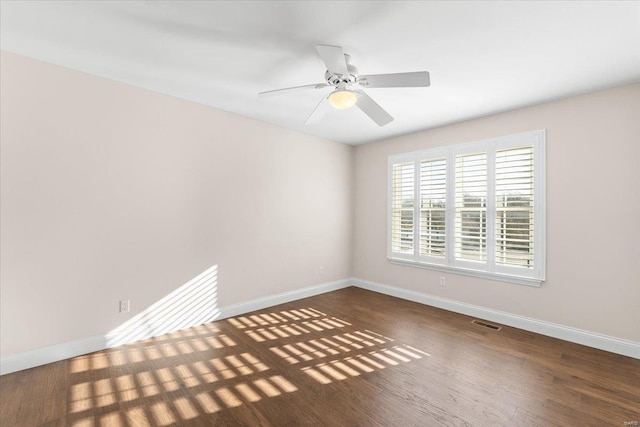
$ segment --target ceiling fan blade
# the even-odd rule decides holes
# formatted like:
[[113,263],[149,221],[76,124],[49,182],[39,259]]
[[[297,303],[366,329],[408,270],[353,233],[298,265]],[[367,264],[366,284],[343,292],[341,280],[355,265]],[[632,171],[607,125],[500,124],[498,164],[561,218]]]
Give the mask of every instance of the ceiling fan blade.
[[347,65],[344,53],[342,47],[336,46],[316,45],[316,49],[326,66],[328,71],[333,74],[347,75],[348,73]]
[[311,124],[316,122],[320,120],[326,113],[330,109],[330,104],[328,100],[328,96],[324,96],[306,120],[304,124]]
[[419,72],[396,73],[388,74],[364,75],[359,77],[359,82],[363,87],[372,88],[405,87],[430,87],[430,77],[428,71],[421,71]]
[[258,93],[258,97],[266,97],[294,92],[311,89],[318,89],[331,86],[325,83],[316,83],[318,84],[313,84],[293,87],[267,91]]
[[368,116],[377,124],[382,127],[394,120],[394,118],[381,107],[370,97],[364,92],[360,90],[354,90],[358,95],[358,99],[356,105]]

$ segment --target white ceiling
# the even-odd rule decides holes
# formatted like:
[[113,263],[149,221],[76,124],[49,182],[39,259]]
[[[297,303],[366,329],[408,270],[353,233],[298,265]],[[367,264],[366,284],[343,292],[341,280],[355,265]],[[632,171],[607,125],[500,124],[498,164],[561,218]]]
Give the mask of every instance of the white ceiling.
[[[138,86],[345,143],[358,144],[563,97],[640,80],[640,1],[499,2],[367,2],[363,1],[279,2],[132,1],[112,2],[90,1],[54,1],[0,2],[2,49]],[[381,129],[356,108],[344,111],[332,110],[319,122],[310,126],[303,123],[327,89],[258,100],[257,92],[323,81],[325,68],[314,48],[317,43],[343,46],[363,75],[426,70],[431,73],[431,88],[367,89],[368,94],[395,117],[395,121]]]

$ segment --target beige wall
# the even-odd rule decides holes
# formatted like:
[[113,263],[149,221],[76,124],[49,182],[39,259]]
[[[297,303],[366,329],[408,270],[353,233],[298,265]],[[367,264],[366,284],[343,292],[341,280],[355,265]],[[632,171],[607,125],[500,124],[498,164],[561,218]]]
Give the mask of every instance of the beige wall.
[[[2,356],[108,332],[213,265],[218,265],[219,304],[223,306],[350,276],[640,342],[640,136],[640,84],[632,85],[492,116],[354,148],[133,87],[3,52],[0,63],[0,132],[1,149],[0,346]],[[389,264],[386,258],[386,164],[388,155],[527,131],[547,128],[547,281],[539,289]],[[132,313],[117,314],[118,299],[131,298]],[[439,276],[447,276],[447,287],[439,287]],[[593,222],[604,224],[590,231]]]
[[[355,277],[472,304],[630,340],[640,341],[640,178],[640,83],[491,116],[357,147],[355,157],[355,234],[353,272]],[[391,264],[386,260],[386,240],[387,156],[394,154],[524,132],[547,129],[547,254],[547,280],[540,289]],[[447,287],[439,287],[439,276],[447,276]]]
[[[1,351],[5,355],[105,333],[213,265],[218,265],[219,304],[223,306],[350,276],[352,179],[353,148],[243,117],[12,54],[1,53],[1,83]],[[128,314],[117,314],[118,300],[130,297],[133,310]]]

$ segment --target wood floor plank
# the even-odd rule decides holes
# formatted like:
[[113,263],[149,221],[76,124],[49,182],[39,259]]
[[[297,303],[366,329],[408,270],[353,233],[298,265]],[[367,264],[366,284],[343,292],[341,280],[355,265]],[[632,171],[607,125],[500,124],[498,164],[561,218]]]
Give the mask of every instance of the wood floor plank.
[[325,425],[374,426],[483,426],[622,425],[626,421],[640,420],[640,361],[509,327],[496,332],[470,323],[473,318],[356,288],[348,288],[224,320],[0,377],[0,425],[5,426],[273,426]]

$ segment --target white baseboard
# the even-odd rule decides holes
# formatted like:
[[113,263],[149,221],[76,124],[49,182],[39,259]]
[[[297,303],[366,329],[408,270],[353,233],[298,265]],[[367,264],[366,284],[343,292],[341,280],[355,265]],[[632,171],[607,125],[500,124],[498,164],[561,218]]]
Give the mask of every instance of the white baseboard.
[[640,360],[640,343],[587,331],[562,325],[526,317],[465,303],[408,290],[384,284],[354,278],[350,280],[354,286],[395,297],[483,319],[509,326],[576,343],[635,358]]
[[172,319],[152,325],[146,324],[140,328],[99,335],[35,349],[7,356],[0,358],[0,375],[6,374],[82,355],[151,337],[195,326],[215,320],[219,320],[304,298],[340,289],[351,286],[351,280],[345,279],[282,293],[275,295],[248,301],[212,310],[195,315],[192,313],[185,317],[178,319]]
[[295,290],[270,296],[252,300],[225,307],[221,309],[221,319],[232,317],[249,312],[259,310],[281,304],[344,288],[352,285],[352,279],[337,280],[339,281],[329,282],[315,286]]
[[355,278],[350,278],[295,290],[219,308],[215,313],[211,312],[205,313],[201,316],[191,316],[182,320],[171,322],[179,327],[168,329],[164,324],[152,325],[145,325],[143,329],[128,331],[124,340],[120,335],[116,339],[109,333],[27,351],[0,358],[0,375],[6,374],[90,353],[119,345],[217,320],[223,319],[347,287],[354,286],[395,297],[479,318],[584,345],[635,358],[640,360],[640,343],[595,333],[579,329],[508,313],[382,284]]
[[107,337],[103,336],[94,336],[54,345],[34,349],[0,358],[0,375],[8,374],[14,372],[19,371],[54,362],[101,350],[106,348]]

